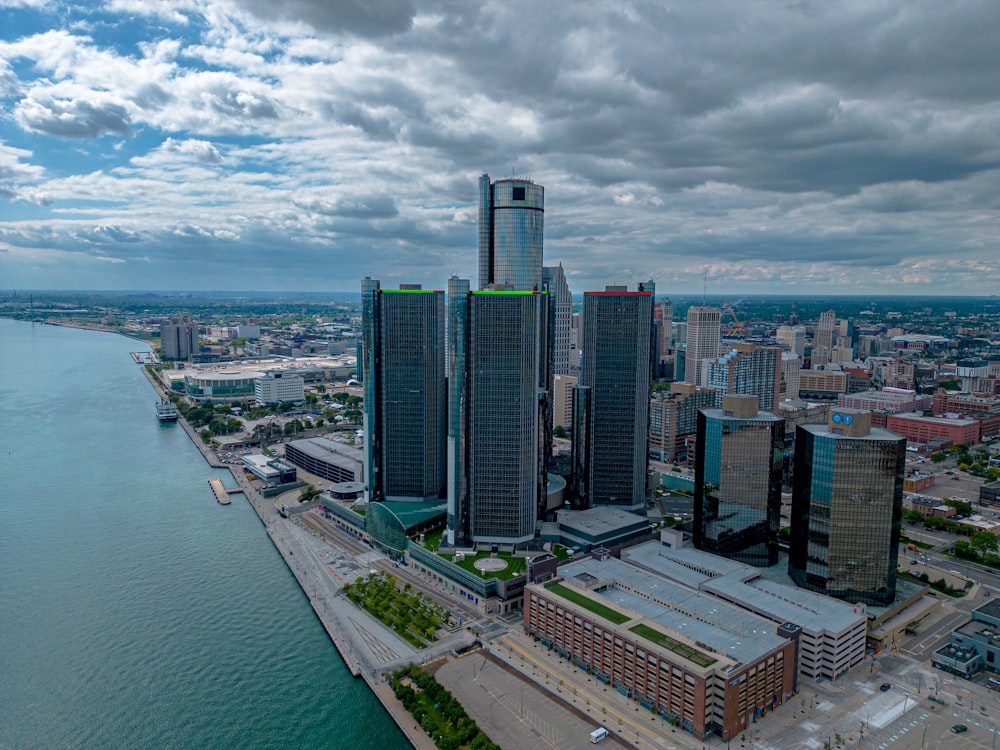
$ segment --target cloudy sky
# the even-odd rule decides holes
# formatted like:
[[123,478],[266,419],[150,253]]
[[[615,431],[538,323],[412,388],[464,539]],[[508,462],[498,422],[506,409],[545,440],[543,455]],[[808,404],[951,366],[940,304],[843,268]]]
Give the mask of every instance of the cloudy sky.
[[1000,290],[1000,1],[622,0],[216,0],[0,0],[0,289],[357,290],[363,275],[442,288],[451,273],[476,278],[476,185],[479,174],[528,176],[546,187],[545,264],[563,263],[574,293],[652,277],[666,294],[700,292],[705,273],[710,293],[993,294]]

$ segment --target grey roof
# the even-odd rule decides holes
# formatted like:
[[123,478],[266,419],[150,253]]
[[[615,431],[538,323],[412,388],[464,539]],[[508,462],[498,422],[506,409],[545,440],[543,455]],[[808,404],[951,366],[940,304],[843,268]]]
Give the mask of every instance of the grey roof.
[[758,568],[691,548],[669,548],[657,542],[649,542],[622,552],[623,559],[682,584],[723,597],[758,612],[776,622],[788,622],[798,625],[806,632],[815,633],[826,631],[840,633],[866,620],[866,608],[853,605],[803,589],[763,578]]
[[306,454],[315,458],[334,463],[338,463],[337,458],[350,460],[359,463],[363,463],[364,459],[363,451],[341,442],[321,437],[315,437],[291,441],[289,444]]
[[601,582],[593,593],[639,615],[668,630],[668,634],[680,634],[717,658],[743,663],[753,662],[785,644],[787,640],[776,634],[774,623],[741,609],[659,577],[652,577],[641,569],[613,558],[604,560],[586,559],[559,568],[560,575],[570,582],[579,575],[593,584],[594,579]]
[[649,526],[646,518],[617,508],[609,507],[596,507],[578,511],[560,510],[557,514],[557,519],[561,529],[582,533],[589,537],[598,537],[634,528]]

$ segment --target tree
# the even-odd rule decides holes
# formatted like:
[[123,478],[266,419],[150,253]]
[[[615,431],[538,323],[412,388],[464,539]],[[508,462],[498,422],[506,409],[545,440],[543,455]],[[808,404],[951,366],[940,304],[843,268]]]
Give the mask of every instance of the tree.
[[565,429],[562,425],[557,425],[553,430],[553,436],[559,438],[567,438],[567,433]]
[[972,547],[980,552],[984,558],[988,551],[996,551],[998,544],[998,538],[996,533],[985,531],[977,531],[972,533],[970,539],[970,543]]
[[972,513],[972,504],[969,502],[949,498],[944,500],[944,504],[949,507],[955,508],[959,514],[967,516]]
[[929,456],[930,460],[934,463],[939,463],[944,461],[947,457],[945,453],[941,452],[934,452]]
[[914,524],[921,522],[923,518],[922,514],[919,511],[911,509],[902,509],[902,520],[906,521],[907,523]]
[[310,405],[314,405],[318,403],[319,398],[316,393],[310,392],[305,395],[306,402]]

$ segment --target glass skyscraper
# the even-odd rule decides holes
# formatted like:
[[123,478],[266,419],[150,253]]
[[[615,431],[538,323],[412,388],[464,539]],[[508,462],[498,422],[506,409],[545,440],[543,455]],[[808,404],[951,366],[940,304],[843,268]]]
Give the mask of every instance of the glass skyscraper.
[[887,604],[894,600],[901,517],[906,439],[883,429],[871,427],[871,413],[862,411],[835,408],[825,425],[799,425],[796,432],[789,562],[789,575],[797,585],[852,602],[870,604]]
[[545,464],[548,446],[543,446],[546,399],[548,294],[506,290],[468,291],[468,281],[454,278],[449,281],[449,382],[452,410],[449,416],[448,542],[457,546],[474,542],[516,544],[533,539],[540,498],[544,498]]
[[700,409],[697,419],[697,448],[695,468],[694,521],[694,544],[698,548],[759,567],[768,567],[778,562],[777,539],[780,521],[785,420],[769,412],[758,412],[758,397],[749,395],[725,395],[721,409]]
[[479,290],[485,290],[495,285],[518,291],[540,291],[542,282],[544,207],[544,188],[530,180],[514,178],[491,181],[488,174],[482,174],[479,184]]
[[639,291],[629,293],[625,287],[608,287],[606,292],[584,292],[583,325],[583,352],[580,380],[574,395],[573,487],[579,503],[589,506],[614,505],[643,510],[646,504],[647,444],[651,366],[654,284],[649,282],[639,285]]
[[447,395],[445,375],[445,300],[443,291],[424,290],[418,285],[402,285],[399,290],[381,289],[378,280],[364,279],[362,283],[363,298],[362,302],[365,394],[364,411],[366,474],[370,500],[426,500],[444,498],[446,473]]

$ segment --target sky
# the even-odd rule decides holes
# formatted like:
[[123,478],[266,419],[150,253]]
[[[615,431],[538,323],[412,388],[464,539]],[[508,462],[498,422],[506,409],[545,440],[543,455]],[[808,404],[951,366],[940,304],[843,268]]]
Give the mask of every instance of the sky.
[[545,264],[562,264],[574,294],[653,278],[659,293],[976,295],[1000,293],[1000,3],[995,0],[786,0],[500,0],[94,0],[78,3],[38,0],[0,0],[0,289],[357,291],[364,276],[443,289],[450,275],[477,278],[477,178],[529,177],[545,187]]

